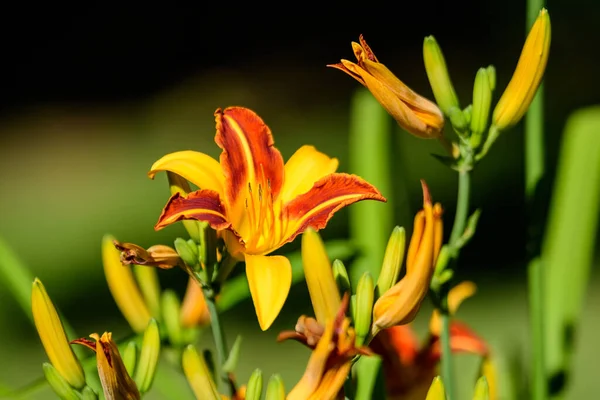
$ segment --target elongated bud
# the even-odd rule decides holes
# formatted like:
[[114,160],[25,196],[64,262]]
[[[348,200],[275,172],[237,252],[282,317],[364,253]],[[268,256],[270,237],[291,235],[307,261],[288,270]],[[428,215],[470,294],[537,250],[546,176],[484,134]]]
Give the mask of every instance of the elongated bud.
[[50,363],[43,363],[43,369],[45,377],[48,382],[53,390],[57,395],[60,399],[67,400],[79,400],[80,398],[78,393],[61,375]]
[[546,9],[542,9],[530,31],[523,48],[515,71],[508,85],[497,104],[493,113],[493,124],[501,131],[509,128],[518,122],[528,109],[541,82],[548,59],[551,35],[551,27],[549,15]]
[[275,374],[270,377],[267,388],[266,395],[266,400],[285,400],[286,395],[283,380],[279,374]]
[[454,128],[461,133],[465,133],[469,126],[469,122],[462,111],[457,107],[452,107],[448,112],[448,116]]
[[182,332],[180,318],[181,307],[179,299],[176,293],[172,289],[167,289],[163,292],[161,301],[163,312],[163,316],[164,326],[170,341],[172,345],[177,346],[183,344],[182,339]]
[[229,373],[233,373],[238,365],[240,352],[241,350],[242,336],[238,335],[236,339],[229,352],[229,355],[222,367],[223,372]]
[[361,346],[371,330],[371,323],[374,298],[374,284],[373,279],[369,272],[365,272],[359,280],[356,293],[356,309],[355,313],[356,317],[354,323],[356,335],[356,346]]
[[438,376],[434,378],[427,394],[426,400],[446,400],[445,389],[441,378]]
[[178,238],[174,240],[174,245],[177,252],[186,265],[190,267],[195,269],[199,264],[199,259],[197,249],[194,251],[192,246],[189,245],[187,241],[181,238]]
[[429,36],[424,39],[423,50],[424,60],[426,72],[437,103],[441,110],[448,116],[450,108],[455,107],[460,108],[459,101],[451,81],[443,54],[437,42],[433,36]]
[[[168,178],[171,194],[179,193],[184,196],[191,192],[189,182],[179,175],[169,171],[167,171]],[[200,222],[195,220],[183,220],[182,222],[184,226],[191,238],[195,241],[199,243],[200,241]]]
[[342,261],[337,259],[333,263],[332,267],[334,279],[339,291],[341,297],[346,293],[351,293],[351,285],[348,273]]
[[473,92],[473,104],[471,121],[470,125],[472,134],[470,141],[472,147],[476,148],[480,145],[483,134],[487,127],[491,103],[491,98],[492,92],[490,86],[490,80],[486,69],[480,68],[476,75]]
[[263,379],[262,371],[259,369],[255,369],[248,381],[247,387],[246,389],[245,400],[261,400],[262,395]]
[[104,235],[102,242],[102,255],[104,271],[108,286],[113,297],[119,309],[132,328],[136,333],[140,333],[145,330],[151,317],[149,310],[136,283],[132,272],[129,266],[124,266],[120,259],[120,252],[115,248],[113,243],[114,239],[111,235]]
[[462,110],[462,113],[465,119],[466,124],[470,126],[472,118],[472,108],[473,110],[472,104],[470,104]]
[[70,386],[79,389],[85,385],[84,373],[82,367],[71,348],[58,314],[41,281],[36,278],[33,283],[31,300],[32,304],[32,312],[36,328],[45,350],[52,365]]
[[152,315],[152,317],[160,321],[161,320],[160,297],[161,290],[156,268],[139,265],[134,265],[133,271],[138,284],[148,308]]
[[150,389],[155,373],[159,355],[160,353],[160,336],[157,323],[153,318],[149,323],[144,333],[139,360],[137,364],[136,372],[134,380],[138,387],[140,393],[145,393]]
[[489,395],[489,389],[486,377],[485,376],[481,376],[477,381],[475,386],[473,400],[489,400],[490,396]]
[[403,227],[396,226],[393,230],[388,242],[381,270],[377,282],[376,290],[378,297],[394,285],[398,279],[401,269],[402,263],[404,258],[406,241],[406,233]]
[[494,66],[493,65],[489,65],[486,69],[487,75],[488,75],[490,90],[494,91],[496,87],[496,70]]
[[133,376],[135,369],[137,358],[138,349],[136,344],[134,341],[130,341],[126,346],[123,352],[122,359],[125,367],[129,376]]
[[203,357],[199,355],[196,349],[193,345],[189,345],[183,350],[182,361],[182,367],[187,380],[193,392],[197,399],[216,400],[221,400],[221,397],[212,378],[209,370]]

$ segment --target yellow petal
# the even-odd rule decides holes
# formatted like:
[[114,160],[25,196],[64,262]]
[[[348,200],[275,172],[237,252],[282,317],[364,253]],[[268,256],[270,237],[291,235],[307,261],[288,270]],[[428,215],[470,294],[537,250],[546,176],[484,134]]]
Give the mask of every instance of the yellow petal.
[[440,377],[439,376],[434,378],[427,395],[426,400],[444,400],[446,399],[444,386],[442,381]]
[[309,291],[311,300],[317,321],[323,325],[328,321],[334,319],[340,307],[341,300],[333,274],[330,262],[323,243],[318,233],[310,228],[302,235],[302,260],[306,281]]
[[263,331],[269,328],[279,313],[284,304],[290,289],[292,280],[291,265],[288,259],[283,256],[275,256],[245,255],[246,267],[246,273],[251,294],[260,327]]
[[124,365],[116,345],[112,339],[112,334],[106,331],[101,337],[97,334],[90,335],[96,342],[96,353],[98,374],[100,378],[106,400],[140,400],[140,393],[135,383],[128,373]]
[[72,386],[76,388],[82,388],[85,384],[83,369],[71,349],[58,314],[41,281],[36,278],[33,283],[32,290],[32,311],[35,324],[37,330],[45,350],[52,365],[67,382]]
[[280,197],[285,204],[299,195],[305,193],[311,189],[315,182],[327,175],[336,171],[339,164],[337,158],[331,158],[324,154],[316,150],[315,146],[304,145],[295,152],[285,165],[285,178],[282,190],[280,193]]
[[102,241],[102,254],[104,270],[108,286],[115,301],[121,312],[136,333],[142,333],[146,328],[151,318],[150,312],[144,301],[140,290],[135,281],[131,270],[129,266],[124,266],[120,260],[120,252],[113,245],[114,238],[106,234]]
[[181,176],[196,185],[201,189],[210,189],[223,194],[224,182],[224,178],[222,169],[218,161],[211,157],[203,153],[189,150],[167,154],[154,163],[148,173],[149,177],[153,179],[157,172],[162,171],[171,171]]

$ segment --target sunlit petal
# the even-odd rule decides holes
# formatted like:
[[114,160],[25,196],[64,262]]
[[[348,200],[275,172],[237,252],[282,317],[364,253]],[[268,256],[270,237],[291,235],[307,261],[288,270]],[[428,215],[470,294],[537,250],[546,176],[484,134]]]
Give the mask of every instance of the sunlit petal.
[[337,173],[326,176],[317,182],[309,191],[286,204],[284,211],[290,219],[286,236],[288,241],[293,240],[298,234],[311,227],[317,230],[324,228],[335,212],[344,207],[361,200],[370,199],[386,202],[386,200],[376,188],[358,176],[342,173]]
[[203,153],[189,150],[185,151],[180,151],[168,154],[164,156],[154,163],[148,173],[149,177],[153,179],[157,172],[162,171],[168,171],[173,172],[181,176],[196,185],[201,189],[208,189],[213,190],[219,193],[223,193],[224,183],[224,177],[222,169],[218,161],[211,157]]
[[169,200],[163,210],[155,227],[156,231],[168,225],[183,219],[194,219],[208,222],[213,229],[219,230],[228,228],[230,225],[225,215],[225,209],[222,203],[219,194],[215,191],[206,189],[190,193],[185,197],[176,192]]
[[268,329],[276,318],[284,304],[290,289],[292,277],[291,272],[291,265],[288,259],[283,256],[272,256],[246,255],[245,259],[246,263],[246,273],[251,294],[260,326],[262,330]]
[[286,203],[298,196],[305,193],[312,188],[315,182],[327,175],[335,172],[339,164],[337,158],[331,158],[324,154],[316,150],[314,146],[305,145],[298,149],[285,164],[285,180],[280,195],[282,202]]

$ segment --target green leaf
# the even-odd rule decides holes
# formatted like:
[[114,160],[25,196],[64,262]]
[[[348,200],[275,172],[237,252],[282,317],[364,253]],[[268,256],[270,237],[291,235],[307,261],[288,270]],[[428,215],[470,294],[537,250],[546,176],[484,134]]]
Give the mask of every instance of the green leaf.
[[352,98],[349,142],[350,164],[350,172],[360,176],[375,186],[388,201],[387,204],[374,201],[366,201],[355,204],[349,207],[350,236],[360,250],[362,257],[354,263],[350,271],[351,279],[354,285],[365,271],[369,271],[374,280],[377,281],[389,233],[393,228],[393,206],[392,202],[393,188],[391,177],[391,170],[390,151],[391,145],[392,119],[372,95],[367,90],[360,88]]
[[361,356],[353,367],[355,373],[357,385],[356,388],[355,400],[385,399],[384,388],[385,387],[383,379],[381,366],[382,362],[381,358],[378,356]]
[[[216,305],[220,312],[226,311],[245,299],[250,297],[250,292],[245,274],[226,280]],[[327,253],[330,259],[334,259],[347,260],[355,255],[356,251],[354,246],[349,241],[343,240],[336,240],[325,243]],[[292,267],[292,284],[297,283],[303,280],[304,276],[300,250],[287,255]]]
[[564,134],[551,204],[549,219],[543,243],[541,256],[545,279],[544,298],[546,372],[549,376],[550,392],[555,395],[563,392],[565,380],[570,372],[571,360],[574,350],[574,342],[589,278],[594,251],[600,205],[600,106],[577,111],[568,119]]

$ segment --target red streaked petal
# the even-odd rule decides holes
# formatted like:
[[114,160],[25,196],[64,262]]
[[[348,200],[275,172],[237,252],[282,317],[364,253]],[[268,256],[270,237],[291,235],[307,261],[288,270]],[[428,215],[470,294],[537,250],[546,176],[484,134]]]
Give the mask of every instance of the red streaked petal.
[[[466,324],[459,321],[452,321],[450,325],[450,344],[452,352],[458,353],[462,352],[474,354],[484,357],[489,354],[489,348],[485,341],[470,328]],[[428,346],[423,351],[424,361],[433,364],[437,363],[440,359],[441,355],[441,347],[440,338],[437,336],[432,336]]]
[[217,192],[209,189],[205,189],[189,193],[185,198],[176,192],[169,200],[163,210],[155,226],[155,230],[159,230],[172,223],[185,219],[193,219],[208,222],[212,228],[218,230],[226,229],[231,225],[226,217],[225,209]]
[[335,212],[342,208],[358,201],[369,199],[387,202],[376,188],[358,176],[342,173],[333,173],[317,181],[311,189],[285,205],[284,214],[290,221],[286,233],[287,241],[291,241],[299,234],[309,227],[318,230],[324,228]]
[[217,109],[215,113],[217,133],[214,140],[222,150],[220,161],[226,179],[225,200],[233,212],[232,219],[234,223],[242,218],[246,200],[249,190],[259,193],[258,185],[262,184],[262,191],[270,190],[273,198],[277,197],[282,186],[284,177],[284,163],[281,154],[274,146],[274,140],[269,128],[258,115],[249,109],[240,107],[230,107],[223,110]]

